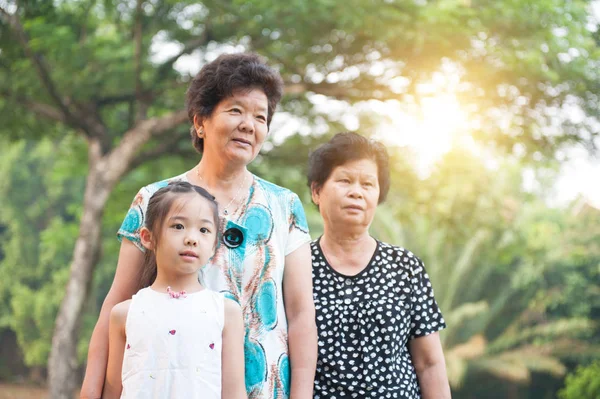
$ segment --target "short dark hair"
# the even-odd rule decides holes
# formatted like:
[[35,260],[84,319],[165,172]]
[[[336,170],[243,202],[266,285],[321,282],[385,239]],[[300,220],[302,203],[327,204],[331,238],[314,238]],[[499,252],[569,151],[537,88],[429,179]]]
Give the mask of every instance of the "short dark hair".
[[380,189],[378,204],[384,202],[389,191],[390,185],[390,177],[389,156],[385,147],[381,142],[367,138],[358,134],[350,132],[343,132],[335,135],[326,143],[322,145],[312,152],[309,157],[307,179],[308,177],[308,185],[311,189],[314,184],[318,190],[323,186],[335,168],[351,161],[366,159],[370,159],[376,163],[378,172],[378,182]]
[[250,53],[240,53],[236,54],[224,54],[204,66],[192,81],[187,91],[187,98],[186,103],[189,119],[192,124],[190,132],[193,145],[198,152],[202,154],[204,146],[203,139],[199,138],[194,127],[194,118],[197,114],[202,117],[207,117],[211,115],[215,107],[224,99],[232,95],[239,90],[250,90],[256,88],[262,90],[267,97],[268,105],[267,126],[269,127],[277,105],[283,94],[283,81],[278,72],[268,66],[258,55]]
[[[219,226],[218,207],[215,197],[203,188],[183,181],[172,181],[166,186],[161,188],[154,193],[149,200],[146,212],[145,226],[152,234],[154,245],[157,245],[165,219],[178,196],[182,194],[197,193],[204,198],[208,200],[211,205],[215,226]],[[147,250],[145,253],[144,265],[141,271],[139,288],[144,288],[150,286],[156,278],[157,274],[157,267],[155,253],[151,250]],[[218,232],[217,234],[215,244],[218,242]]]

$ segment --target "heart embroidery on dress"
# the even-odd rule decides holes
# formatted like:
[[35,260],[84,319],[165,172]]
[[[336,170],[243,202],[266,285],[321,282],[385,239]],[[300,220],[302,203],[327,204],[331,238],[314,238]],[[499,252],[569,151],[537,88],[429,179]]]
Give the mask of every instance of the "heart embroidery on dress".
[[169,333],[171,335],[175,335],[176,331],[177,330],[172,329],[174,330],[170,330]]

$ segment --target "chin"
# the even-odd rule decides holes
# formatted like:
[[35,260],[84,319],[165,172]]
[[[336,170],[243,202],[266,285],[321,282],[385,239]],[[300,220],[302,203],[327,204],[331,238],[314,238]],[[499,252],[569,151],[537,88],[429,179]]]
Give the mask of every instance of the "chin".
[[345,222],[346,226],[352,228],[357,227],[363,224],[363,217],[359,217],[359,215],[345,215],[345,217],[340,218]]
[[249,164],[254,160],[256,156],[252,154],[248,153],[244,154],[240,154],[238,151],[238,153],[234,153],[229,155],[227,158],[229,159],[230,163],[244,165],[244,166]]

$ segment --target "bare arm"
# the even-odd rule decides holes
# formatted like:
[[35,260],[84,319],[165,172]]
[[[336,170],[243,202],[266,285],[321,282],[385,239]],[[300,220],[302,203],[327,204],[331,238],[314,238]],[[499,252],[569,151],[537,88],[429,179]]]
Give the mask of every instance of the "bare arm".
[[109,341],[109,318],[112,308],[117,304],[131,298],[136,291],[141,269],[143,265],[144,255],[134,244],[127,239],[123,239],[120,250],[115,276],[110,290],[105,299],[89,345],[86,373],[80,395],[80,399],[100,399],[105,378],[106,366],[108,361]]
[[447,399],[451,398],[451,394],[446,371],[445,361],[438,332],[426,336],[415,338],[409,341],[409,349],[419,382],[421,389],[423,399]]
[[235,302],[229,299],[225,299],[224,325],[222,339],[223,343],[222,350],[222,399],[247,399],[245,386],[244,363],[244,328],[242,314],[240,306]]
[[126,341],[126,335],[125,326],[130,304],[130,300],[115,305],[110,314],[109,331],[109,346],[108,361],[106,373],[106,379],[104,385],[102,399],[117,399],[121,396],[122,388],[122,381],[121,376],[124,353]]
[[310,248],[308,243],[286,256],[283,283],[283,294],[288,324],[288,333],[291,373],[291,380],[290,399],[312,399],[314,378],[317,358],[317,330],[315,322],[315,312],[312,288],[312,269]]

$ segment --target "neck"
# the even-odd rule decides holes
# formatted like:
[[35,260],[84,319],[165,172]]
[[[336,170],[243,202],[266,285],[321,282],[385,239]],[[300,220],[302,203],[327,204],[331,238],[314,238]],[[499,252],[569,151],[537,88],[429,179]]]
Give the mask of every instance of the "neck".
[[200,180],[197,176],[200,176],[201,180],[206,186],[223,190],[239,185],[242,182],[247,171],[246,165],[235,165],[220,157],[211,156],[211,153],[204,153],[201,160],[195,169],[196,174],[195,179]]
[[321,247],[327,248],[327,251],[333,254],[348,257],[353,257],[353,254],[361,254],[365,253],[365,249],[370,248],[374,245],[375,241],[369,234],[367,229],[344,231],[344,228],[329,228],[325,226],[323,235],[320,241]]
[[198,280],[198,276],[196,273],[181,275],[171,275],[160,271],[159,268],[155,282],[151,286],[154,291],[167,293],[167,287],[170,287],[172,291],[178,292],[183,291],[190,293],[201,291],[203,287]]

